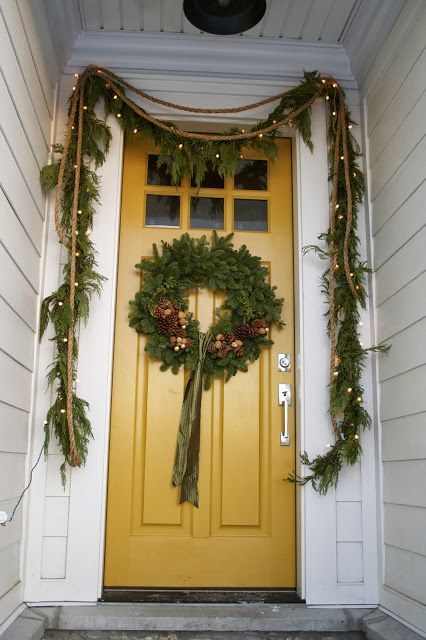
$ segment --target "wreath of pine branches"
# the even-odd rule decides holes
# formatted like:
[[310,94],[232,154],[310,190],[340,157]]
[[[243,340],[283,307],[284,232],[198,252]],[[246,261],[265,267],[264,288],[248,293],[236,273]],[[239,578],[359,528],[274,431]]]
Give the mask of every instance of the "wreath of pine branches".
[[188,311],[190,293],[203,288],[225,294],[225,299],[221,307],[215,310],[215,318],[207,333],[211,336],[210,344],[203,366],[204,387],[209,389],[213,377],[224,378],[226,382],[239,371],[246,372],[249,364],[259,358],[262,347],[274,344],[268,335],[271,324],[280,327],[284,324],[280,318],[284,300],[276,297],[275,288],[267,282],[268,269],[261,265],[260,257],[252,256],[245,245],[235,250],[232,243],[233,233],[222,237],[213,231],[210,243],[206,236],[194,239],[186,233],[171,243],[163,242],[160,251],[157,246],[153,245],[153,258],[144,260],[136,266],[143,274],[142,286],[131,303],[130,324],[137,332],[147,336],[145,348],[150,358],[162,362],[161,370],[171,369],[176,375],[182,365],[191,371],[196,369],[199,358],[198,347],[200,324]]
[[[95,248],[90,238],[95,208],[99,201],[99,180],[96,170],[104,163],[112,136],[105,120],[110,115],[117,119],[126,136],[139,136],[160,148],[159,164],[164,164],[174,184],[179,184],[185,174],[190,174],[199,186],[210,166],[224,176],[233,173],[245,149],[250,148],[263,151],[270,160],[276,156],[275,136],[281,125],[293,126],[311,150],[311,106],[317,98],[325,99],[328,105],[330,178],[331,188],[329,230],[320,236],[321,246],[311,248],[329,263],[323,277],[323,289],[329,301],[328,317],[331,349],[329,392],[330,398],[329,412],[335,441],[325,454],[320,453],[312,459],[304,452],[300,459],[309,471],[304,477],[290,476],[289,480],[304,484],[311,481],[315,489],[323,493],[336,484],[342,465],[355,463],[361,455],[360,433],[372,423],[363,405],[362,373],[369,350],[388,350],[386,344],[363,349],[358,336],[359,310],[366,302],[365,278],[369,268],[360,259],[357,229],[357,209],[364,192],[364,178],[358,163],[359,148],[351,132],[353,123],[344,101],[344,91],[333,78],[322,77],[316,72],[306,73],[299,85],[277,96],[235,109],[195,109],[162,101],[146,94],[104,68],[88,67],[76,80],[70,100],[68,126],[64,145],[54,145],[58,161],[41,169],[41,183],[46,192],[58,185],[55,206],[55,220],[60,240],[68,249],[68,261],[63,270],[63,280],[59,288],[43,301],[41,310],[40,339],[49,324],[53,327],[55,358],[48,373],[48,382],[53,388],[55,397],[45,420],[45,452],[52,434],[56,437],[65,461],[61,468],[64,481],[66,463],[76,467],[85,463],[92,431],[87,415],[88,404],[76,394],[78,347],[77,327],[88,320],[91,296],[100,294],[103,278],[96,270]],[[198,113],[235,113],[274,101],[278,103],[266,118],[247,130],[233,129],[222,134],[197,134],[184,131],[172,123],[158,120],[129,98],[127,90],[144,98],[180,110]],[[105,119],[96,116],[95,107],[101,99],[104,105]],[[335,162],[340,157],[343,161],[340,171]]]

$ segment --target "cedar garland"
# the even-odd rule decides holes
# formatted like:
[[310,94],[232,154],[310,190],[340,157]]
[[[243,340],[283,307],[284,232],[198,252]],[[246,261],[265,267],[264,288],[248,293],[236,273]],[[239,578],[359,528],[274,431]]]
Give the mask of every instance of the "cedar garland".
[[[303,478],[292,476],[287,479],[303,484],[311,480],[315,489],[323,493],[336,484],[342,464],[355,464],[361,453],[358,433],[372,423],[362,404],[361,375],[368,351],[385,351],[389,348],[383,344],[363,350],[358,339],[359,306],[366,303],[365,278],[368,268],[359,260],[356,210],[363,197],[364,179],[357,162],[359,151],[356,141],[347,129],[353,125],[344,102],[344,92],[333,78],[319,76],[317,72],[306,73],[299,86],[253,104],[231,109],[197,109],[159,100],[134,87],[105,68],[89,66],[77,79],[70,102],[69,117],[64,146],[55,144],[54,150],[61,154],[59,162],[44,168],[41,173],[41,184],[46,191],[57,185],[55,204],[55,222],[61,244],[68,248],[68,262],[64,268],[64,280],[58,289],[43,301],[41,311],[40,338],[51,321],[54,329],[55,358],[48,375],[49,385],[56,385],[56,398],[48,412],[45,424],[45,447],[46,453],[51,433],[55,434],[64,457],[61,473],[64,481],[65,463],[78,467],[86,462],[89,438],[93,435],[87,415],[88,403],[76,396],[75,389],[78,349],[76,329],[80,320],[87,321],[91,295],[100,293],[103,277],[96,272],[95,250],[88,235],[93,224],[94,206],[99,198],[99,179],[90,166],[97,168],[103,163],[108,152],[111,135],[107,124],[95,115],[95,106],[102,97],[106,116],[114,114],[127,136],[139,135],[160,147],[159,165],[165,164],[174,184],[179,184],[185,174],[190,174],[199,186],[209,165],[224,176],[233,173],[245,148],[261,149],[272,160],[276,153],[274,138],[280,126],[289,125],[297,130],[308,147],[312,150],[310,109],[316,98],[324,98],[333,105],[329,114],[329,157],[332,186],[330,202],[330,228],[320,238],[327,248],[311,247],[320,257],[330,262],[323,276],[323,287],[329,299],[328,321],[331,346],[330,369],[330,414],[336,441],[327,453],[310,460],[306,453],[301,453],[301,460],[311,471]],[[171,108],[196,113],[237,113],[278,100],[278,104],[267,117],[246,131],[234,128],[223,134],[197,134],[181,130],[175,124],[156,119],[127,96],[126,90]]]

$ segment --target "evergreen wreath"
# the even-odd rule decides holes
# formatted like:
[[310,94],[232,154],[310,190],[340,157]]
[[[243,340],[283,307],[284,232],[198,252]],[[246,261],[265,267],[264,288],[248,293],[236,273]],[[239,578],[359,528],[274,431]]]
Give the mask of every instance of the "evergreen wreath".
[[267,282],[268,270],[262,265],[259,257],[252,256],[245,245],[238,250],[233,247],[232,241],[233,233],[222,237],[213,231],[210,243],[206,237],[192,238],[186,233],[171,243],[163,242],[160,250],[153,245],[153,259],[146,259],[136,266],[143,274],[142,286],[131,303],[130,324],[137,332],[147,336],[145,349],[151,359],[162,361],[162,371],[170,368],[176,375],[182,366],[194,372],[198,361],[199,323],[188,311],[189,293],[201,288],[207,288],[214,292],[224,293],[226,297],[221,307],[215,310],[215,319],[208,331],[210,338],[203,368],[204,387],[209,389],[213,377],[221,377],[227,381],[239,371],[247,371],[249,363],[259,358],[262,347],[274,344],[269,337],[269,327],[274,324],[279,327],[284,324],[280,317],[284,300],[276,297],[275,288]]
[[[363,405],[362,373],[369,351],[388,351],[387,344],[364,348],[359,341],[359,307],[365,307],[367,296],[365,281],[369,268],[361,261],[357,231],[357,213],[364,191],[364,177],[358,161],[361,152],[351,132],[354,123],[346,106],[343,89],[334,78],[320,76],[317,72],[306,72],[299,85],[279,94],[248,105],[225,109],[203,109],[171,103],[147,94],[105,68],[89,66],[76,80],[70,100],[69,115],[64,145],[55,145],[53,149],[59,156],[58,161],[43,168],[40,178],[43,189],[47,191],[57,186],[55,202],[55,222],[60,241],[68,250],[68,260],[63,269],[63,283],[41,303],[40,338],[50,323],[54,330],[55,357],[48,374],[48,383],[55,388],[56,396],[45,420],[45,453],[52,433],[56,436],[64,461],[60,471],[65,482],[65,464],[80,466],[85,463],[92,431],[87,415],[88,403],[76,395],[79,322],[88,320],[91,295],[100,293],[103,278],[96,270],[95,249],[90,237],[96,205],[99,201],[99,180],[95,170],[104,163],[112,136],[106,122],[96,115],[95,106],[103,99],[106,116],[115,116],[126,136],[140,136],[160,149],[160,164],[165,164],[173,184],[179,184],[184,175],[189,174],[199,187],[209,166],[226,176],[233,173],[245,148],[261,149],[270,160],[276,155],[275,136],[282,125],[294,127],[311,151],[311,107],[317,99],[325,99],[328,106],[330,184],[329,229],[318,238],[323,245],[308,247],[329,263],[321,281],[329,304],[327,315],[330,344],[329,410],[334,440],[326,453],[319,453],[311,460],[306,452],[301,454],[301,461],[309,470],[308,475],[290,476],[288,480],[302,484],[309,482],[321,493],[336,485],[343,465],[357,463],[362,452],[359,434],[371,425],[371,420]],[[238,113],[277,101],[276,105],[266,118],[247,129],[233,129],[221,134],[203,134],[185,131],[172,123],[157,119],[130,98],[126,91],[175,110],[208,114]],[[215,340],[224,344],[213,358],[208,340],[200,336],[198,343],[200,360],[206,357],[215,372],[221,366],[224,376],[230,376],[253,355],[264,338],[243,342],[244,354],[230,351],[226,340]],[[172,351],[156,345],[151,333],[148,340],[165,366],[177,366],[181,358],[190,368],[192,344]],[[192,340],[193,321],[178,314],[187,312],[171,296],[158,299],[157,313],[170,309],[174,318],[188,322],[187,340]],[[225,324],[226,315],[218,321],[217,329],[225,336],[237,328]],[[161,334],[164,345],[171,337]]]

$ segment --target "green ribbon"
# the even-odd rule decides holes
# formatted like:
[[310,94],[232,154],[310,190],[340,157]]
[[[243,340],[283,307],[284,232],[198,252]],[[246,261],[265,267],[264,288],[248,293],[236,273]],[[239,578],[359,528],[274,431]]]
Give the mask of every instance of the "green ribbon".
[[172,481],[174,486],[181,485],[180,503],[187,501],[198,507],[198,488],[201,406],[203,379],[203,367],[208,345],[211,339],[211,334],[199,332],[199,353],[197,365],[186,385],[180,419]]

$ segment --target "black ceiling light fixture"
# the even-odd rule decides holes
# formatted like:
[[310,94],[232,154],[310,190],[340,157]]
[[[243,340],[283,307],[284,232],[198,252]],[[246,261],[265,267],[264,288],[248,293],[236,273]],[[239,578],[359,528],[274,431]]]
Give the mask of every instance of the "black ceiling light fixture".
[[196,27],[202,31],[213,34],[220,35],[230,35],[242,33],[247,30],[253,27],[261,20],[265,13],[266,9],[266,0],[184,0],[184,12],[187,19]]

